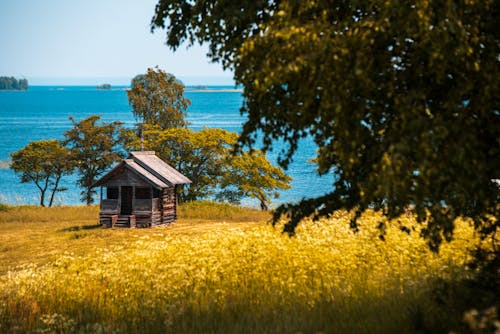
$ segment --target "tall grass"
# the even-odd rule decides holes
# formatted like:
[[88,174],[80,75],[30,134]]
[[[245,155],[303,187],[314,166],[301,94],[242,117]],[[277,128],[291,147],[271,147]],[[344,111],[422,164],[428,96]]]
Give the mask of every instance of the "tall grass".
[[53,207],[27,206],[9,206],[0,204],[0,223],[10,222],[23,223],[55,223],[63,221],[74,221],[72,222],[93,220],[98,221],[99,207],[94,205],[86,207],[82,206],[59,206]]
[[178,214],[180,218],[187,219],[195,219],[221,221],[244,222],[251,221],[262,221],[269,220],[271,217],[269,211],[262,211],[250,208],[245,208],[239,207],[225,203],[221,203],[208,201],[197,201],[193,202],[190,202],[180,205],[178,209]]
[[[98,220],[99,207],[97,205],[89,206],[57,206],[50,208],[46,207],[22,205],[18,206],[11,206],[0,203],[0,223],[5,222],[17,222],[21,223],[30,222],[46,222]],[[182,204],[178,206],[178,217],[181,219],[191,219],[235,222],[264,221],[269,220],[271,216],[269,211],[262,211],[250,208],[244,208],[228,204],[208,201],[197,201]]]
[[[125,241],[94,250],[85,254],[69,252],[42,266],[24,265],[0,277],[0,332],[7,332],[154,333],[399,333],[428,332],[430,328],[443,332],[458,325],[433,298],[434,282],[455,280],[467,275],[462,266],[468,259],[467,250],[476,243],[471,229],[466,223],[459,223],[456,240],[444,246],[439,255],[431,253],[415,232],[408,236],[390,224],[385,242],[378,239],[378,231],[374,228],[381,218],[373,213],[363,216],[361,233],[354,234],[348,227],[348,220],[340,214],[318,223],[305,222],[299,229],[296,237],[291,238],[263,223],[249,229],[234,223],[231,228],[201,229],[199,233],[181,233],[182,219],[176,226],[152,230],[134,230],[125,234],[121,231],[95,230],[95,234],[111,232],[118,239],[126,235]],[[413,224],[411,218],[404,218],[407,224]],[[215,224],[205,221],[198,226]]]

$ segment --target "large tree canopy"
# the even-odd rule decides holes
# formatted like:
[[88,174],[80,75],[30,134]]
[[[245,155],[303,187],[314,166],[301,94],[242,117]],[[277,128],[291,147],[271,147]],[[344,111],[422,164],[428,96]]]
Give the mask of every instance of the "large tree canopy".
[[244,85],[244,104],[242,110],[248,117],[239,141],[243,145],[254,145],[258,133],[262,135],[265,149],[270,148],[275,139],[284,139],[289,148],[281,157],[281,164],[287,167],[301,137],[312,136],[318,145],[317,163],[319,174],[336,173],[331,193],[319,198],[305,200],[298,205],[284,205],[276,211],[275,219],[288,213],[290,220],[286,228],[292,232],[302,218],[309,215],[322,216],[341,208],[354,209],[358,215],[368,208],[380,209],[389,217],[399,216],[409,206],[413,207],[432,248],[437,249],[442,240],[452,238],[455,217],[471,217],[478,228],[487,235],[494,235],[499,221],[499,187],[493,180],[499,178],[500,164],[500,72],[500,8],[494,0],[399,1],[395,0],[328,1],[260,0],[245,1],[213,0],[184,1],[178,0],[159,0],[151,28],[166,28],[167,44],[175,49],[184,41],[209,43],[211,58],[234,70],[236,83]]

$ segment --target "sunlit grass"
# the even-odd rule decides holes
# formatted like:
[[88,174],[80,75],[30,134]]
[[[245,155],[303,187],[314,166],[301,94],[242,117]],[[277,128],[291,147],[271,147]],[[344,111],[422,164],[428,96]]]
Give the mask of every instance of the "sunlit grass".
[[[348,218],[340,213],[318,223],[306,222],[300,226],[296,237],[291,238],[265,223],[268,215],[260,212],[218,207],[205,203],[186,206],[179,210],[180,221],[170,226],[151,229],[129,229],[117,230],[94,228],[97,217],[97,208],[59,208],[46,211],[47,216],[55,215],[56,219],[37,221],[30,208],[12,208],[0,214],[1,262],[4,275],[0,277],[0,332],[45,331],[49,332],[200,333],[411,333],[425,330],[427,325],[447,330],[455,324],[447,318],[446,310],[432,298],[436,281],[458,279],[465,275],[464,264],[468,259],[467,250],[475,245],[472,229],[466,223],[459,223],[456,240],[444,246],[439,255],[429,252],[423,240],[414,232],[408,236],[390,223],[385,241],[380,241],[376,227],[381,218],[375,214],[366,214],[361,221],[361,231],[355,235],[348,227]],[[19,222],[8,218],[10,211],[17,212]],[[403,223],[413,225],[412,217],[402,217]],[[18,248],[27,253],[21,261],[12,259],[22,255]],[[222,211],[220,220],[215,220],[217,210]]]
[[[175,224],[151,229],[121,229],[115,230],[101,229],[98,224],[99,206],[68,206],[48,208],[33,206],[0,206],[0,275],[15,266],[31,263],[39,264],[48,262],[69,251],[73,252],[78,255],[84,255],[97,249],[119,244],[125,244],[135,239],[136,234],[154,236],[164,228],[177,234],[200,234],[219,229],[227,229],[234,225],[240,228],[251,228],[255,226],[254,222],[265,222],[270,218],[269,213],[245,208],[239,208],[225,204],[208,202],[197,202],[179,206],[179,218]],[[207,220],[213,220],[212,224],[206,224]],[[217,214],[222,218],[215,220]]]
[[48,207],[30,206],[8,206],[4,205],[4,210],[0,210],[0,223],[8,222],[25,223],[34,223],[47,222],[51,223],[68,222],[87,222],[90,220],[97,219],[99,210],[97,206],[90,206],[86,207],[82,206],[61,206],[49,208]]
[[218,221],[244,222],[255,221],[265,221],[271,218],[270,213],[266,211],[261,211],[250,208],[243,208],[224,203],[200,201],[192,202],[180,206],[178,212],[179,216],[183,219],[198,219]]

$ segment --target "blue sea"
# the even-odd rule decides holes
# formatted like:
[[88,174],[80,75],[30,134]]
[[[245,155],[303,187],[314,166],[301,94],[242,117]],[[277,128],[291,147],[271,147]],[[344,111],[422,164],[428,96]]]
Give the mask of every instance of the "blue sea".
[[[125,87],[115,87],[111,90],[98,90],[93,86],[30,86],[29,91],[0,91],[0,203],[13,204],[39,204],[39,193],[35,185],[30,183],[22,184],[19,179],[8,166],[10,155],[32,141],[43,139],[62,139],[65,131],[71,128],[70,115],[78,121],[94,114],[101,115],[102,119],[108,122],[118,120],[131,127],[135,121],[128,103]],[[207,90],[186,90],[185,96],[191,100],[187,118],[190,123],[190,127],[196,130],[205,127],[219,127],[231,131],[239,132],[246,118],[239,113],[242,102],[242,92],[230,91],[233,86],[209,86]],[[311,139],[305,138],[301,143],[300,147],[286,173],[292,177],[291,189],[281,192],[280,199],[273,199],[273,206],[286,202],[295,202],[305,197],[318,196],[332,190],[333,176],[318,177],[314,163],[310,163],[317,148]],[[63,186],[69,189],[56,195],[55,205],[80,205],[80,190],[75,183],[76,175],[65,177]],[[276,163],[278,153],[282,147],[277,143],[275,149],[267,154],[272,163]],[[241,204],[248,206],[256,206],[256,202],[246,198]]]

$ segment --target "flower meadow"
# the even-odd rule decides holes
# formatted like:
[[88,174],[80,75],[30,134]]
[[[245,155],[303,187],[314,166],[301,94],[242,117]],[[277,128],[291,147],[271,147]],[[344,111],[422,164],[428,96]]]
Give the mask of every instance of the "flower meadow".
[[[411,217],[402,217],[399,222],[388,222],[384,241],[379,238],[378,224],[381,218],[376,213],[369,213],[362,217],[360,232],[354,233],[349,227],[349,216],[340,212],[327,219],[317,222],[303,221],[294,237],[281,233],[281,227],[260,223],[233,224],[218,222],[216,228],[197,228],[216,222],[207,221],[189,225],[189,234],[181,218],[175,225],[150,230],[130,230],[126,231],[94,229],[89,237],[100,237],[103,232],[110,238],[121,238],[126,234],[124,241],[76,254],[69,249],[51,261],[41,264],[25,264],[12,268],[0,277],[0,333],[300,333],[414,333],[431,327],[446,330],[457,324],[443,320],[449,310],[435,298],[436,282],[457,280],[467,275],[463,265],[470,260],[468,251],[478,243],[471,226],[463,222],[457,222],[456,238],[451,242],[443,244],[439,254],[430,252]],[[398,229],[401,223],[416,229],[409,234]]]

